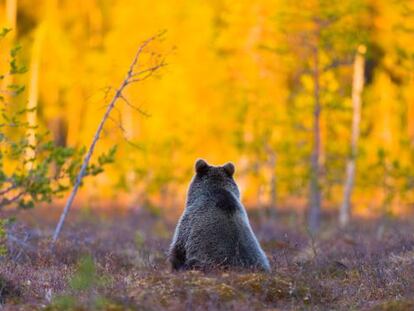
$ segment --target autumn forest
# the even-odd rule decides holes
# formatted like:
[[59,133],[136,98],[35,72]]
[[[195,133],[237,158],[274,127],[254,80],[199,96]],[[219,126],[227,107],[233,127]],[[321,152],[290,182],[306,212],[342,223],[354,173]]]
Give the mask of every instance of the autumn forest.
[[[0,0],[0,265],[0,307],[9,303],[29,308],[104,310],[261,310],[268,307],[284,310],[409,310],[413,308],[414,186],[414,2],[405,0],[284,1],[280,0],[244,1],[216,0],[171,1],[125,0]],[[272,274],[223,272],[176,274],[168,271],[165,255],[177,220],[186,202],[186,194],[198,158],[212,165],[235,164],[234,176],[254,230],[270,261]],[[27,283],[23,275],[31,275],[32,289]],[[49,270],[46,283],[38,279]]]

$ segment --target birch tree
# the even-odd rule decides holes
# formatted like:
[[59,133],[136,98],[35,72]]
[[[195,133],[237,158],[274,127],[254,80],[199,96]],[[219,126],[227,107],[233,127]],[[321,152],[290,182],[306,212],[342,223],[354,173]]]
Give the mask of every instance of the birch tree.
[[[333,95],[336,91],[331,88],[331,82],[338,83],[341,67],[351,65],[356,42],[363,36],[365,29],[359,25],[360,21],[358,14],[362,11],[364,7],[360,0],[349,0],[340,4],[321,0],[308,2],[294,1],[280,16],[279,20],[281,32],[286,34],[287,49],[289,53],[291,66],[289,79],[291,87],[291,101],[300,117],[295,122],[297,127],[301,129],[301,139],[307,143],[306,155],[307,159],[303,159],[301,164],[307,163],[308,193],[308,226],[311,232],[316,232],[320,226],[321,211],[323,198],[323,186],[327,168],[326,161],[326,152],[328,144],[328,122],[326,112],[332,107],[337,105],[342,99]],[[353,23],[349,23],[349,16],[354,16]],[[309,113],[308,117],[303,117],[305,112]]]
[[352,125],[351,130],[350,153],[347,163],[346,170],[346,177],[344,185],[343,201],[340,209],[339,220],[341,226],[346,226],[349,222],[351,210],[351,199],[354,186],[356,167],[356,161],[358,149],[358,143],[360,132],[362,94],[364,85],[364,76],[365,56],[366,48],[364,45],[360,45],[357,50],[353,66],[352,100]]
[[26,158],[27,162],[26,169],[31,170],[33,162],[29,160],[35,156],[34,148],[36,145],[36,138],[37,116],[37,110],[39,87],[39,74],[41,58],[41,49],[43,41],[44,31],[44,26],[41,24],[36,31],[32,48],[30,67],[30,73],[29,92],[27,106],[27,121],[28,125],[27,130],[27,135],[29,148],[26,148]]
[[[320,174],[321,175],[321,114],[320,87],[320,61],[319,48],[316,44],[313,49],[313,68],[312,72],[313,84],[313,110],[312,133],[312,147],[310,165],[310,186],[309,217],[308,221],[310,230],[315,232],[319,227],[320,223],[321,203]],[[316,32],[316,38],[319,39],[319,28]]]
[[105,124],[107,120],[111,118],[110,114],[119,100],[123,101],[123,103],[140,111],[140,109],[129,102],[124,93],[126,88],[130,85],[147,79],[162,67],[166,65],[164,58],[157,54],[153,55],[153,59],[151,63],[142,68],[140,61],[148,45],[161,37],[164,32],[162,32],[157,35],[151,37],[140,44],[124,79],[119,86],[114,92],[113,96],[105,111],[93,137],[87,152],[82,162],[82,165],[77,175],[75,183],[65,205],[53,235],[52,243],[56,242],[63,227],[64,223],[84,177],[87,172],[88,167],[96,145],[99,139]]

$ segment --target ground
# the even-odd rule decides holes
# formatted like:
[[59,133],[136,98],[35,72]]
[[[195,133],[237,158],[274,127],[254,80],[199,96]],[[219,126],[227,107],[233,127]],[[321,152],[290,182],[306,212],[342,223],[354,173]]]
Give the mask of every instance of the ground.
[[414,219],[357,219],[349,228],[342,230],[338,228],[334,217],[327,215],[324,220],[325,225],[316,237],[305,230],[303,214],[294,212],[273,213],[250,211],[253,227],[271,263],[272,274],[250,273],[238,271],[188,272],[172,273],[166,260],[166,252],[175,226],[176,216],[163,217],[159,210],[143,209],[119,213],[116,209],[104,212],[87,209],[73,211],[56,246],[51,249],[49,241],[58,214],[41,208],[18,215],[17,222],[9,228],[12,235],[9,245],[9,255],[0,260],[0,301],[4,309],[19,310],[47,309],[52,310],[72,309],[81,310],[301,310],[414,310]]

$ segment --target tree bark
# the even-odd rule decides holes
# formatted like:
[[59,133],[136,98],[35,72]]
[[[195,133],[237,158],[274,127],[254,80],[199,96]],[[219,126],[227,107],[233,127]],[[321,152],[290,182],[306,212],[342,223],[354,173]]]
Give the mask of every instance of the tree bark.
[[269,185],[269,189],[267,194],[268,196],[268,202],[270,210],[269,210],[271,215],[274,216],[276,215],[277,205],[277,181],[278,183],[276,171],[277,161],[277,152],[268,144],[266,144],[264,149],[267,157],[266,166],[266,171],[269,171],[268,175],[266,172],[266,181]]
[[[127,106],[129,105],[124,105],[122,113],[122,120],[124,132],[124,138],[128,141],[132,141],[134,136],[134,121],[133,119],[134,117],[131,111],[131,107]],[[132,168],[128,168],[126,172],[126,180],[127,188],[130,189],[134,183],[136,176],[135,172]]]
[[411,146],[414,146],[414,95],[412,91],[413,88],[414,90],[414,73],[412,70],[411,72],[408,79],[408,83],[410,86],[407,93],[406,97],[407,105],[407,113],[406,117],[407,127],[407,132]]
[[314,86],[313,95],[314,99],[313,120],[313,125],[312,129],[313,137],[313,142],[311,158],[310,181],[310,200],[308,224],[310,232],[316,232],[319,228],[320,224],[321,204],[320,174],[320,163],[321,141],[320,120],[321,109],[320,96],[320,81],[319,58],[319,52],[318,47],[315,47],[313,53],[314,68],[313,73],[313,82]]
[[[38,96],[39,72],[41,57],[41,48],[43,40],[44,30],[43,25],[40,25],[36,30],[33,44],[32,49],[30,67],[30,74],[29,91],[27,107],[27,121],[29,126],[27,130],[27,134],[28,140],[30,147],[26,149],[25,156],[27,160],[33,159],[35,156],[36,137],[35,136],[36,132],[37,120],[37,112]],[[33,161],[27,161],[26,168],[28,170],[32,169]]]
[[[11,29],[10,33],[4,38],[5,46],[3,47],[5,51],[10,51],[14,44],[17,33],[16,17],[17,15],[17,0],[6,0],[5,7],[5,27]],[[9,85],[13,84],[14,79],[12,75],[6,74],[2,80],[1,85],[1,90],[7,90]],[[2,59],[1,65],[2,63],[2,70],[6,68],[8,71],[9,62],[8,58],[5,63]],[[10,101],[11,95],[6,92],[3,96],[6,102]],[[3,68],[3,66],[4,65],[7,67]]]
[[340,209],[339,218],[340,226],[346,226],[349,222],[351,211],[351,198],[354,185],[356,165],[355,163],[357,155],[360,130],[361,110],[361,96],[364,85],[364,75],[365,57],[366,47],[363,45],[359,45],[354,61],[353,70],[352,99],[353,114],[351,134],[350,151],[350,155],[347,162],[346,171],[346,177],[344,187],[343,201]]
[[277,177],[276,173],[277,157],[276,152],[272,151],[270,151],[270,155],[269,164],[271,172],[270,185],[270,205],[272,213],[274,214],[276,213],[277,205]]
[[12,29],[13,33],[12,37],[14,40],[14,38],[16,34],[16,24],[17,0],[6,0],[6,15],[7,27],[9,27]]

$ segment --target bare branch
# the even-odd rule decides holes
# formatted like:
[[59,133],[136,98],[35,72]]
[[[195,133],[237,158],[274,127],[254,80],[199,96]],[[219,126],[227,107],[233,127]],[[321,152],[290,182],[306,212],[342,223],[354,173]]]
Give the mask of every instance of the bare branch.
[[104,98],[105,102],[106,101],[111,90],[113,90],[113,87],[109,86],[108,86],[104,88],[104,95],[105,93]]
[[[110,114],[118,100],[123,98],[122,94],[124,90],[129,84],[140,81],[139,79],[132,79],[136,67],[138,67],[140,57],[146,47],[155,40],[160,38],[165,32],[165,30],[151,37],[140,44],[131,64],[129,68],[126,76],[120,85],[116,90],[113,97],[108,106],[95,133],[90,146],[82,164],[80,171],[77,176],[75,184],[63,210],[60,218],[53,235],[52,241],[53,245],[57,240],[59,236],[66,218],[81,184],[82,179],[84,176],[93,152],[102,132],[106,121],[110,116]],[[159,67],[149,70],[151,74],[163,66],[157,66]],[[126,103],[125,99],[123,99]]]
[[132,77],[137,77],[143,75],[145,73],[152,73],[161,67],[163,67],[167,65],[165,62],[165,59],[162,59],[161,61],[152,67],[148,68],[144,70],[142,70],[133,74]]
[[338,59],[333,61],[322,69],[323,71],[324,72],[325,72],[331,69],[337,68],[337,67],[350,65],[352,64],[352,60],[348,59],[345,59],[339,60]]
[[19,238],[15,236],[10,233],[7,234],[8,243],[11,244],[16,251],[15,252],[11,252],[12,257],[15,262],[18,261],[23,254],[27,257],[26,250],[29,251],[33,251],[36,249],[27,242],[30,236],[31,235],[27,232],[23,238]]
[[141,109],[141,108],[134,105],[129,102],[128,99],[126,99],[121,93],[120,99],[121,99],[130,107],[146,117],[150,117],[151,115]]
[[7,236],[8,239],[13,242],[27,248],[33,248],[26,242],[30,236],[30,234],[26,233],[25,237],[22,239],[20,239],[9,233]]
[[136,53],[136,54],[130,67],[127,76],[130,78],[133,74],[134,68],[138,63],[139,65],[139,59],[141,55],[144,50],[148,45],[149,44],[157,39],[161,38],[166,32],[166,30],[162,30],[164,31],[161,31],[157,34],[153,36],[142,42]]
[[1,191],[0,190],[0,195],[4,195],[10,191],[16,188],[17,186],[14,184],[11,185],[7,188]]
[[125,128],[124,128],[122,124],[122,120],[121,113],[117,107],[114,107],[114,108],[118,113],[118,121],[111,117],[109,118],[118,128],[122,133],[122,135],[125,141],[130,145],[137,149],[142,150],[143,150],[143,147],[142,147],[128,138],[127,132]]
[[9,199],[8,198],[4,198],[4,199],[0,201],[0,208],[10,204],[16,201],[22,197],[25,193],[26,192],[21,192],[19,193],[13,197]]
[[129,80],[128,83],[133,83],[145,80],[153,75],[155,71],[156,71],[162,67],[164,67],[168,65],[162,60],[161,62],[156,65],[153,66],[153,67],[146,69],[134,74],[133,77],[137,77]]
[[114,123],[122,133],[125,140],[128,140],[126,132],[127,132],[123,126],[122,125],[122,120],[118,120],[118,121],[113,118],[114,117],[109,116],[108,119]]

